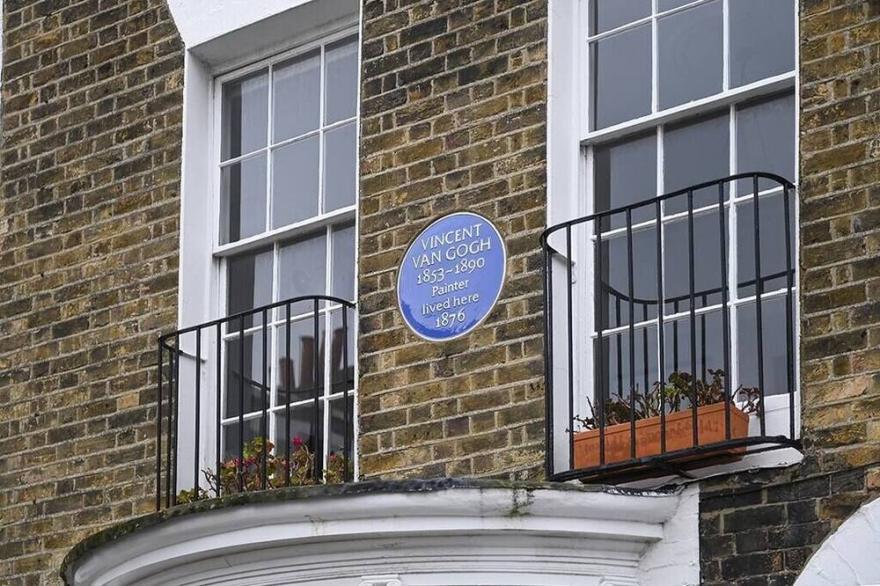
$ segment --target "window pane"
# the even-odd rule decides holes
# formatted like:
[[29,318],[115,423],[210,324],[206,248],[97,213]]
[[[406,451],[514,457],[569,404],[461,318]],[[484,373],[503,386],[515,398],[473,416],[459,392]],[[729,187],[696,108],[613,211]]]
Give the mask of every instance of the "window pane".
[[[237,422],[232,422],[223,425],[223,461],[233,458],[238,458],[239,434],[239,426]],[[257,437],[262,436],[262,425],[261,418],[245,420],[244,425],[245,429],[244,444]]]
[[[288,400],[292,403],[315,398],[316,389],[315,381],[318,380],[318,394],[324,396],[324,370],[324,318],[319,318],[318,345],[315,344],[315,320],[311,317],[290,322],[290,355],[288,361],[286,325],[282,324],[277,330],[278,382],[277,404],[285,406]],[[315,352],[318,352],[317,372],[315,368]]]
[[[689,122],[685,124],[671,125],[666,128],[664,134],[664,192],[668,193],[689,187],[702,182],[723,178],[729,175],[729,115],[724,114]],[[697,208],[718,202],[717,187],[694,192],[694,207]],[[686,195],[665,200],[665,214],[682,212],[687,210],[687,200]]]
[[266,145],[268,117],[268,73],[264,70],[246,77],[222,85],[222,122],[221,159],[225,160],[249,153]]
[[[629,303],[628,248],[626,234],[619,234],[602,241],[602,279],[604,312],[603,329],[629,324]],[[657,283],[656,279],[657,269],[656,227],[633,230],[633,279],[634,299],[633,310],[634,324],[656,316]]]
[[[695,302],[697,308],[708,306],[722,301],[719,291],[722,283],[722,268],[720,252],[719,221],[717,209],[695,215],[693,221],[693,239],[694,243],[693,260]],[[690,309],[690,259],[689,230],[687,218],[666,222],[664,228],[664,284],[666,308],[667,315]]]
[[659,0],[658,5],[658,11],[662,12],[676,8],[694,2],[694,0]]
[[[723,314],[719,309],[694,316],[694,356],[696,363],[695,369],[691,354],[691,322],[689,317],[664,323],[664,366],[667,383],[671,373],[679,373],[696,374],[697,379],[709,383],[713,379],[710,371],[719,370],[724,371],[724,357]],[[683,406],[688,407],[692,402],[685,399]]]
[[[356,348],[355,344],[356,312],[352,309],[332,311],[332,316],[333,332],[332,332],[330,364],[332,386],[331,393],[336,393],[351,390],[354,385],[354,360]],[[346,312],[346,328],[343,328],[342,312]],[[347,337],[347,348],[345,343]]]
[[632,29],[611,36],[591,44],[593,71],[593,127],[597,129],[606,127],[650,113],[651,109],[651,25],[641,25]]
[[[594,211],[603,211],[652,198],[657,195],[656,174],[656,135],[650,134],[624,141],[597,147],[594,152]],[[638,222],[655,217],[653,206],[646,206],[633,212],[633,221]],[[617,214],[603,227],[620,227],[625,225],[624,214]]]
[[[787,377],[786,313],[784,296],[762,301],[762,323],[764,390],[766,395],[788,393]],[[759,387],[757,352],[757,328],[756,307],[754,303],[748,303],[737,308],[739,384],[745,387]]]
[[659,47],[659,106],[664,109],[717,93],[722,89],[723,64],[722,59],[722,4],[718,0],[659,19],[658,25]]
[[348,452],[350,459],[353,452],[352,448],[354,435],[353,432],[353,397],[349,395],[344,399],[348,404],[348,418],[346,419],[345,407],[342,397],[335,399],[331,401],[330,424],[330,438],[328,450],[341,458],[344,452],[346,423],[348,428],[348,435],[349,441],[348,448]]
[[332,235],[332,251],[333,257],[331,262],[332,278],[332,295],[350,301],[355,298],[355,228],[352,224],[347,226],[334,229]]
[[[638,396],[644,396],[645,389],[651,389],[659,377],[657,365],[657,326],[634,329],[633,366],[634,377],[630,377],[630,338],[628,330],[603,337],[602,356],[602,379],[599,386],[604,392],[605,396],[613,399],[619,397],[629,397],[634,388]],[[598,410],[598,403],[594,401],[594,405]],[[596,344],[593,352],[597,351]],[[587,413],[589,417],[594,413]]]
[[[323,295],[326,291],[326,237],[324,231],[316,235],[289,243],[282,247],[280,253],[280,299],[286,299],[299,296],[314,295]],[[311,306],[305,310],[312,311]]]
[[337,121],[355,116],[357,96],[358,68],[357,53],[358,49],[357,36],[328,45],[325,54],[326,77],[325,98],[325,124],[331,124]]
[[221,243],[229,243],[265,232],[266,216],[266,154],[259,155],[221,168]]
[[735,87],[789,71],[794,70],[794,32],[795,10],[793,0],[737,0],[730,3],[730,75],[731,87]]
[[591,34],[597,34],[650,15],[651,11],[651,0],[592,0],[593,11],[591,16],[592,22],[592,29]]
[[[755,103],[738,108],[737,113],[737,172],[765,171],[778,174],[790,180],[794,177],[795,165],[795,101],[792,93],[769,100]],[[740,194],[752,192],[753,186],[751,181],[741,181],[738,190]],[[773,186],[771,182],[762,181],[758,188],[763,189]]]
[[273,154],[273,175],[272,196],[273,200],[272,221],[273,228],[279,227],[309,218],[318,214],[319,140],[318,135],[300,140],[279,148]]
[[320,85],[320,52],[316,50],[278,65],[273,72],[274,82],[273,108],[274,112],[273,137],[275,143],[317,128],[319,123]]
[[[324,405],[321,401],[318,408],[318,424],[316,429],[315,422],[315,409],[313,403],[304,404],[292,408],[290,414],[289,428],[285,410],[277,411],[275,417],[276,428],[275,434],[276,456],[286,458],[286,443],[291,443],[291,458],[294,462],[294,467],[305,465],[305,469],[295,468],[293,472],[294,478],[312,478],[311,464],[295,456],[297,449],[304,445],[312,455],[318,453],[317,461],[319,466],[323,466],[323,452],[321,448],[323,441],[323,413]],[[291,484],[298,484],[295,479]]]
[[[785,287],[787,283],[786,277],[784,204],[784,198],[780,194],[760,198],[758,207],[760,227],[761,273],[764,291],[771,291]],[[756,290],[753,283],[755,279],[754,244],[754,217],[755,207],[751,199],[737,205],[737,266],[740,297],[754,295]],[[790,194],[789,201],[789,222],[792,258],[790,266],[794,269],[795,265],[793,256],[795,247],[793,240],[795,236],[793,198]]]
[[[259,252],[243,254],[229,259],[227,267],[227,315],[231,315],[271,303],[272,299],[272,249]],[[247,317],[245,321],[245,327],[261,323],[261,315]],[[237,327],[237,323],[230,326]]]
[[353,205],[355,201],[356,183],[356,124],[352,122],[328,131],[325,133],[324,177],[325,213],[343,207]]
[[[236,337],[226,342],[226,380],[225,417],[235,417],[242,412],[247,413],[261,410],[263,406],[262,400],[265,395],[267,409],[270,405],[269,389],[268,385],[271,378],[271,365],[268,358],[266,363],[267,375],[265,382],[262,375],[263,359],[262,331],[250,334],[245,334],[243,347],[240,338]],[[271,332],[267,332],[267,343],[271,345]],[[230,327],[234,327],[238,324],[237,320]]]

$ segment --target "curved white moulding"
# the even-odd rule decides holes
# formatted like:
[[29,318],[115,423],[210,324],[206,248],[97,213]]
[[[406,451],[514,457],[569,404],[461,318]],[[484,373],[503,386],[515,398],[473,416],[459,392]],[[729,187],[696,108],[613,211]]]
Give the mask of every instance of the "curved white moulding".
[[259,493],[175,508],[112,528],[83,542],[68,556],[62,574],[69,585],[113,585],[302,584],[386,586],[485,584],[632,586],[638,584],[697,584],[699,579],[697,501],[696,489],[664,493],[540,484],[514,484],[498,482],[441,480],[394,483],[374,482],[335,487],[316,487]]

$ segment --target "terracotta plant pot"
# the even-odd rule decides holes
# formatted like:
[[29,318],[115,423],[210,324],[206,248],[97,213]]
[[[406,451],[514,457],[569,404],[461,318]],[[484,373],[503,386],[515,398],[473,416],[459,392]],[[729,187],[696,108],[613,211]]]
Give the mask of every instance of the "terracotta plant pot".
[[[701,446],[726,440],[725,427],[725,402],[719,402],[697,408],[698,439]],[[665,418],[666,453],[694,447],[692,409],[667,414]],[[632,459],[630,423],[623,423],[605,427],[605,465]],[[658,416],[635,421],[636,458],[661,455],[660,433],[661,420]],[[599,429],[574,433],[574,468],[587,468],[600,466],[600,444]],[[748,436],[749,415],[731,404],[730,409],[730,439],[740,439]],[[700,456],[705,457],[727,456],[734,461],[741,458],[744,448],[734,448]]]

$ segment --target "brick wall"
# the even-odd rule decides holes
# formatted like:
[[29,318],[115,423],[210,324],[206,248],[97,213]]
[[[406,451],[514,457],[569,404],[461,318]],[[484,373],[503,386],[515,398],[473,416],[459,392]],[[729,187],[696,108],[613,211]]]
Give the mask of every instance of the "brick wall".
[[[547,48],[547,0],[366,0],[364,4],[363,45],[359,291],[360,313],[360,470],[365,477],[507,476],[530,477],[541,473],[543,424],[541,288],[537,239],[545,224],[545,163]],[[452,210],[474,210],[493,220],[504,236],[509,254],[506,284],[499,303],[483,325],[463,339],[441,344],[424,342],[407,329],[396,306],[396,269],[411,238],[434,218]]]
[[880,102],[880,3],[876,0],[801,0],[800,33],[801,110],[800,115],[800,267],[802,435],[806,451],[805,462],[789,470],[745,474],[704,484],[701,502],[701,569],[705,584],[790,584],[824,538],[839,526],[860,504],[880,494],[880,367]]
[[56,583],[59,562],[73,544],[105,525],[149,510],[153,491],[155,336],[176,324],[177,250],[182,68],[182,48],[164,0],[4,0],[2,187],[0,203],[0,582],[6,585]]

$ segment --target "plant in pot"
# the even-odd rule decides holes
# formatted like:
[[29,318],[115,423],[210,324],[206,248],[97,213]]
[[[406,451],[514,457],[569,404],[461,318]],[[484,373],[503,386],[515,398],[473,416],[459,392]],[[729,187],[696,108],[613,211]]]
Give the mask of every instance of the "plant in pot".
[[[682,450],[699,445],[707,445],[730,439],[739,439],[748,436],[749,415],[760,409],[760,393],[757,388],[740,386],[727,399],[724,370],[710,370],[710,381],[695,378],[691,373],[677,371],[670,374],[666,383],[657,381],[648,392],[640,392],[637,386],[625,396],[620,389],[617,395],[606,398],[602,414],[587,398],[591,415],[574,417],[582,428],[574,432],[574,468],[586,468]],[[708,455],[738,459],[742,453],[742,448],[732,448]],[[600,457],[601,444],[604,440],[604,463]]]
[[[314,463],[314,455],[299,436],[292,439],[289,463],[286,457],[275,454],[275,444],[261,437],[256,437],[243,445],[242,459],[235,457],[221,462],[219,470],[206,469],[202,470],[208,488],[191,489],[180,491],[177,496],[177,503],[182,504],[213,497],[219,493],[224,495],[261,490],[265,455],[266,489],[281,488],[288,486],[302,486],[315,484],[313,469]],[[345,463],[343,458],[332,452],[328,456],[327,467],[323,472],[323,481],[327,484],[336,484],[344,482],[345,474]]]

